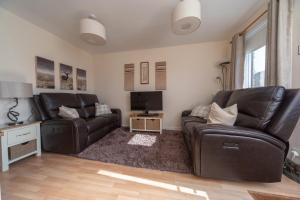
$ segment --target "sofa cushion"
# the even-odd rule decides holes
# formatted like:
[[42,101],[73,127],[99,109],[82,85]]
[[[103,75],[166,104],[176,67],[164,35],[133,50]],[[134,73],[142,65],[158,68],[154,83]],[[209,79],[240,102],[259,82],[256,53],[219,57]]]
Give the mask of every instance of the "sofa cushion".
[[210,110],[208,118],[208,124],[220,124],[232,126],[235,122],[237,117],[238,112],[237,108],[237,104],[235,104],[229,107],[227,107],[223,109],[217,104],[215,103],[213,103]]
[[235,125],[245,127],[257,129],[264,130],[270,122],[272,117],[278,109],[281,103],[284,96],[285,88],[277,86],[271,86],[273,87],[255,88],[237,90],[233,91],[227,103],[227,107],[237,103],[239,113]]
[[79,118],[79,115],[76,109],[63,106],[61,106],[60,108],[59,106],[59,111],[58,115],[64,119],[74,119]]
[[94,115],[99,116],[106,114],[110,114],[112,113],[110,108],[109,105],[105,104],[103,104],[95,103],[96,113],[96,114]]
[[[59,107],[63,105],[64,106],[72,108],[80,109],[81,107],[80,101],[79,100],[76,94],[66,93],[41,93],[40,95],[41,101],[48,116],[52,119],[59,119],[58,112]],[[80,113],[80,112],[81,111],[77,112]]]
[[92,94],[77,94],[78,97],[81,105],[81,107],[85,113],[85,118],[95,117],[96,110],[95,109],[95,103],[98,103],[99,101],[96,95]]
[[214,97],[212,101],[212,103],[214,102],[216,103],[222,108],[226,107],[227,102],[230,97],[230,96],[232,93],[232,91],[219,91]]

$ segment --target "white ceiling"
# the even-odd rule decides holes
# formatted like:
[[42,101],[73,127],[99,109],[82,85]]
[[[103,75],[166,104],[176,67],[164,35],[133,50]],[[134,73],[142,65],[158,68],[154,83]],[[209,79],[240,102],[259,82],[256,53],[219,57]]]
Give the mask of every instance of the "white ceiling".
[[[171,20],[172,10],[180,0],[0,0],[0,6],[31,22],[32,23],[91,53],[101,53],[121,51],[139,49],[152,48],[176,45],[229,39],[235,31],[253,15],[265,2],[261,0],[201,0],[202,10],[202,23],[199,29],[195,32],[191,34],[183,36],[179,36],[172,33],[171,26]],[[79,39],[79,20],[87,16],[92,13],[95,14],[99,20],[105,25],[107,32],[107,44],[104,46],[94,46],[86,44]]]

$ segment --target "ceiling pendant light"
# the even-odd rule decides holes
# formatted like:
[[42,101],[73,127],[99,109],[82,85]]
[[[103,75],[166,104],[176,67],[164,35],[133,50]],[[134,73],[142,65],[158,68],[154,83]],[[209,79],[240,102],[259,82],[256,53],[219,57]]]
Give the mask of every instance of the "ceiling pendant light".
[[200,1],[198,0],[181,0],[176,7],[173,13],[173,30],[175,34],[177,34],[182,35],[191,33],[197,30],[199,27],[201,23],[201,8]]
[[104,25],[102,24],[98,21],[97,20],[95,15],[91,15],[87,18],[81,19],[80,24],[80,35],[81,39],[90,44],[95,45],[104,45],[106,42],[106,31]]

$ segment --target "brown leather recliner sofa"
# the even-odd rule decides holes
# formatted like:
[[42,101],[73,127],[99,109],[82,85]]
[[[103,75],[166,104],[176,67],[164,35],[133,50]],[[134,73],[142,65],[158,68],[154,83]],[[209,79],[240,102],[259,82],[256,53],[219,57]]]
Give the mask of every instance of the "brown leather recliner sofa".
[[[95,103],[99,103],[97,96],[93,94],[82,94],[60,93],[42,93],[39,95],[35,95],[33,99],[40,119],[42,121],[41,126],[41,135],[42,147],[44,151],[67,154],[73,154],[78,153],[85,149],[88,146],[103,137],[115,128],[121,127],[121,109],[111,109],[112,114],[107,114],[95,117]],[[58,116],[59,107],[63,105],[69,107],[74,108],[78,111],[80,118],[68,120],[69,119],[63,119]]]
[[190,116],[191,111],[184,111],[182,114],[182,125],[184,137],[193,162],[193,171],[195,175],[203,177],[232,180],[239,180],[265,182],[277,182],[281,180],[283,166],[289,147],[289,139],[299,118],[300,112],[300,90],[296,89],[286,89],[282,87],[264,87],[221,92],[217,93],[213,100],[221,107],[226,107],[235,104],[238,106],[238,116],[235,125],[231,126],[206,124],[206,120],[199,118]]

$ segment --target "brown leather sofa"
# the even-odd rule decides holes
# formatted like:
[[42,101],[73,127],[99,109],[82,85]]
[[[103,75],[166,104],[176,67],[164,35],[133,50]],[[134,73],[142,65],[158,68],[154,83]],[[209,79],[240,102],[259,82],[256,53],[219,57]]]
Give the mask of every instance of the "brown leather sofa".
[[296,89],[288,90],[282,87],[266,87],[262,88],[257,88],[220,92],[213,99],[219,106],[224,107],[237,104],[239,112],[235,126],[214,125],[206,124],[206,120],[199,118],[189,116],[191,111],[184,111],[182,114],[182,125],[185,141],[189,150],[193,163],[193,171],[195,175],[203,177],[232,180],[239,180],[265,182],[276,182],[281,180],[283,166],[289,147],[289,139],[299,118],[300,112],[300,90]]
[[[107,114],[95,117],[95,103],[99,102],[97,96],[92,94],[82,94],[60,93],[42,93],[39,95],[35,95],[33,99],[40,119],[42,121],[41,128],[41,135],[42,147],[44,151],[67,154],[73,154],[78,153],[85,149],[88,146],[103,137],[115,128],[121,127],[121,111],[118,109],[111,109],[112,114]],[[69,107],[74,108],[78,111],[80,118],[69,120],[60,118],[58,115],[58,108],[63,105]]]

